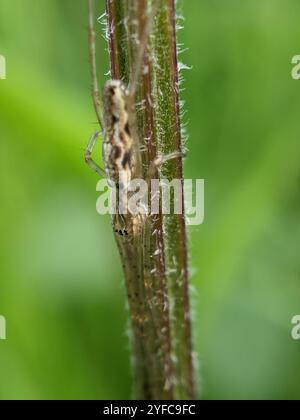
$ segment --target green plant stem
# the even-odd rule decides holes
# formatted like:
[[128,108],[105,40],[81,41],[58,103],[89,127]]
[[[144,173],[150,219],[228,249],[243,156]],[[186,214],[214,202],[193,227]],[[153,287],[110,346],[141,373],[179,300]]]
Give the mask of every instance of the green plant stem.
[[[160,214],[148,217],[141,238],[140,244],[130,245],[132,249],[121,239],[117,239],[125,271],[127,290],[131,289],[129,299],[132,327],[137,399],[194,399],[195,395],[188,282],[188,268],[185,214],[164,216],[160,210]],[[182,150],[179,97],[179,83],[176,40],[176,21],[175,0],[159,0],[159,6],[156,12],[150,37],[136,93],[135,102],[144,106],[136,106],[136,119],[138,127],[139,147],[146,152],[141,153],[144,179],[150,183],[149,174],[156,179],[183,180],[182,158],[165,163],[159,170],[151,171],[153,161],[160,154],[167,154]],[[141,38],[149,17],[148,8],[158,0],[107,0],[108,29],[109,45],[112,78],[121,80],[128,85],[136,70],[135,66],[138,58],[139,43],[135,41]],[[123,262],[137,252],[137,246],[141,249],[142,273],[138,273],[132,282],[134,267],[128,273],[128,265]],[[134,301],[137,294],[139,302]]]

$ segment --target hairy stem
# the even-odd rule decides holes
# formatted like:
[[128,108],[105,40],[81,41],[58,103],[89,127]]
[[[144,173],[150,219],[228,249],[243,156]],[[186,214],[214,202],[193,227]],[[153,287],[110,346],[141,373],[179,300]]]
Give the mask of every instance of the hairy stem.
[[[124,268],[132,323],[137,399],[195,399],[195,389],[193,368],[190,312],[188,286],[188,267],[186,229],[184,210],[184,198],[182,193],[181,202],[183,212],[179,215],[163,215],[162,208],[158,214],[147,217],[138,243],[128,245],[121,238],[117,239]],[[167,162],[158,169],[153,164],[157,156],[169,154],[182,149],[179,97],[179,82],[176,40],[176,21],[175,0],[107,0],[108,35],[112,78],[123,81],[127,86],[136,78],[137,85],[135,91],[135,116],[142,167],[143,177],[151,186],[151,179],[180,180],[183,186],[182,158],[178,158]],[[135,266],[130,269],[127,261],[138,253],[140,249],[138,266],[142,267],[141,272],[134,274]],[[146,39],[148,45],[141,60],[141,45],[145,39],[145,31],[150,31]],[[143,65],[140,73],[136,67],[140,60]],[[171,208],[175,203],[174,196],[171,201]],[[151,26],[148,20],[153,19]]]

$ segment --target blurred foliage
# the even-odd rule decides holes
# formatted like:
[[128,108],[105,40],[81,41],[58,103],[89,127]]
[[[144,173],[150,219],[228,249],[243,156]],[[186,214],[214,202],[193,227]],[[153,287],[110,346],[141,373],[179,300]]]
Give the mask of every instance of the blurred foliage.
[[[300,53],[299,0],[191,0],[182,2],[185,26],[178,36],[188,49],[180,57],[193,71],[185,72],[184,97],[188,113],[189,155],[186,164],[186,177],[206,179],[206,220],[203,226],[190,229],[195,341],[200,360],[199,379],[203,397],[209,399],[300,399],[300,342],[291,341],[291,317],[300,312],[300,262],[299,258],[300,216],[299,180],[300,82],[291,80],[291,56]],[[0,341],[0,399],[80,398],[117,399],[132,397],[126,314],[121,270],[108,218],[97,216],[95,209],[97,178],[86,168],[82,157],[86,141],[96,125],[89,89],[86,1],[68,0],[0,0],[0,53],[7,59],[7,80],[0,82],[1,111],[0,172],[1,199],[0,216],[0,314],[6,315],[8,341]],[[99,39],[99,61],[103,85],[107,62],[104,40]],[[104,1],[98,0],[99,16],[104,12]]]

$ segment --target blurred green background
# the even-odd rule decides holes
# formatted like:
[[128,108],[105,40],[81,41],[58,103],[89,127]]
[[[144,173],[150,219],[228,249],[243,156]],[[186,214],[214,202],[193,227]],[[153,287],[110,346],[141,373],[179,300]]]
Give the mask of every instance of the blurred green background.
[[[188,49],[180,58],[193,69],[185,72],[185,100],[188,113],[189,155],[186,164],[186,177],[206,179],[206,220],[203,226],[190,228],[190,255],[193,287],[194,339],[199,358],[199,380],[202,398],[210,399],[300,399],[300,343],[291,340],[291,317],[300,313],[300,204],[299,189],[300,83],[291,79],[291,57],[300,53],[300,0],[183,0],[184,28],[179,34],[180,40]],[[83,163],[83,152],[87,139],[97,126],[91,102],[87,42],[86,0],[0,0],[0,53],[7,59],[7,81],[0,80],[0,180],[1,194],[0,217],[0,313],[7,318],[7,341],[0,341],[0,399],[42,399],[70,398],[127,399],[132,396],[127,332],[128,328],[120,266],[108,219],[98,216],[95,210],[97,177]],[[107,66],[104,40],[99,43],[100,78],[103,85]],[[104,1],[98,0],[98,16],[104,12]]]

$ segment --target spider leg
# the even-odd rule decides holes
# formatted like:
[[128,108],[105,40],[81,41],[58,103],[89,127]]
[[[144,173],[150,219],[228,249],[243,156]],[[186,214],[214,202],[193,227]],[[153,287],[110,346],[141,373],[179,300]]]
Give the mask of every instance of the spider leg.
[[102,130],[103,130],[104,126],[103,119],[103,103],[100,96],[98,83],[97,76],[97,71],[96,48],[96,34],[94,24],[94,12],[93,14],[94,6],[94,0],[89,0],[89,48],[91,69],[92,89],[92,95],[94,106],[98,121]]
[[150,164],[149,173],[149,178],[152,179],[154,178],[156,173],[159,168],[167,162],[177,159],[186,157],[186,154],[182,152],[176,151],[175,152],[168,154],[162,154],[158,155],[154,161]]
[[97,141],[100,137],[102,135],[102,131],[96,131],[91,137],[86,148],[85,153],[85,160],[86,162],[92,170],[98,174],[102,178],[106,178],[106,174],[104,170],[92,159],[92,153]]
[[161,2],[161,0],[154,0],[151,10],[147,18],[147,21],[140,38],[139,43],[138,52],[135,59],[135,63],[134,70],[130,78],[128,89],[128,94],[129,98],[134,98],[136,93],[138,82],[142,72],[144,57],[145,59],[145,53],[147,49],[149,38],[151,34],[153,28],[154,20]]
[[168,154],[164,155],[160,155],[154,160],[153,165],[157,168],[161,167],[162,165],[171,160],[174,160],[178,158],[182,158],[186,157],[186,154],[182,152],[176,151],[175,152]]

